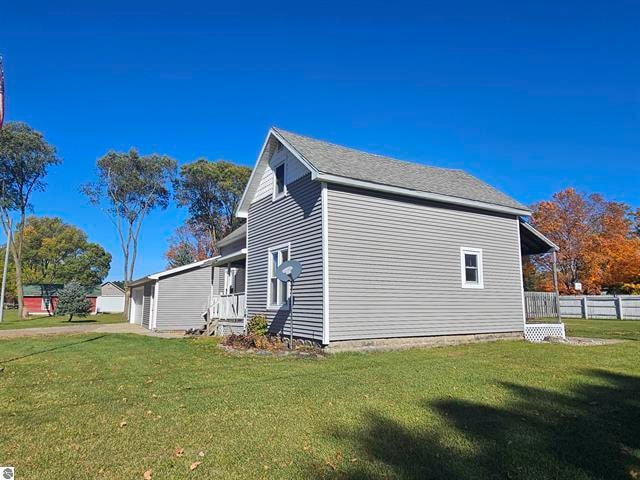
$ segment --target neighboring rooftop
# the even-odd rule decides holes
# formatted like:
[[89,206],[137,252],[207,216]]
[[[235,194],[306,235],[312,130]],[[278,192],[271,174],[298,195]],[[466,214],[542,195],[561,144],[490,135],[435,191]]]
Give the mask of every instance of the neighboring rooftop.
[[318,140],[274,127],[273,130],[278,134],[320,173],[388,186],[432,194],[447,196],[527,211],[529,208],[493,187],[462,170],[433,167],[399,160],[353,149]]
[[[31,297],[44,297],[57,296],[59,291],[64,288],[64,284],[25,284],[23,287],[23,295]],[[100,284],[97,286],[86,286],[87,296],[94,297],[100,296],[101,292]]]

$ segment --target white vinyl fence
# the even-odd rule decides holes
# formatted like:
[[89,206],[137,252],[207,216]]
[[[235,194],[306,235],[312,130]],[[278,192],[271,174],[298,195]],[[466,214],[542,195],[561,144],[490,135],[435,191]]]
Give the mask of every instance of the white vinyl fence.
[[[615,319],[640,319],[640,295],[577,295],[567,296],[563,295],[559,297],[561,317],[572,318]],[[556,317],[556,311],[555,294],[546,292],[525,292],[525,303],[527,318],[551,318]]]

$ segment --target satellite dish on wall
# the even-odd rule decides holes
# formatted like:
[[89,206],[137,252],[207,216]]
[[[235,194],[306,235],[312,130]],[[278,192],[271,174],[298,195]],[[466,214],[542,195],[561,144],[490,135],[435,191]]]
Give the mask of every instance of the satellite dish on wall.
[[298,278],[300,274],[302,269],[301,265],[298,261],[294,260],[290,260],[284,262],[277,267],[276,271],[276,275],[278,279],[284,282],[294,282]]
[[299,276],[302,270],[300,262],[294,260],[290,260],[284,262],[277,267],[276,272],[276,277],[283,282],[290,282],[291,284],[289,303],[290,329],[289,349],[293,349],[293,332],[294,328],[293,317],[293,304],[294,306],[293,286],[295,281]]

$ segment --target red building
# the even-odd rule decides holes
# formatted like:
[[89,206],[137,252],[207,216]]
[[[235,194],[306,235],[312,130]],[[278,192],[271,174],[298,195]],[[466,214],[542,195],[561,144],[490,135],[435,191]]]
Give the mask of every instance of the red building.
[[[24,310],[26,315],[53,315],[58,301],[58,292],[64,288],[64,284],[28,284],[23,286],[24,304]],[[91,303],[91,314],[95,314],[97,298],[100,294],[100,286],[95,287],[88,287],[86,297]]]

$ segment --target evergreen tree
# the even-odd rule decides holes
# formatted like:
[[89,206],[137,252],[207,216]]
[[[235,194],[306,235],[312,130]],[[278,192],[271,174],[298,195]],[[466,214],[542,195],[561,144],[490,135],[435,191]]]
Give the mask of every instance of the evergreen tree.
[[91,303],[86,297],[86,290],[83,286],[76,282],[72,282],[68,284],[59,292],[58,301],[56,308],[56,314],[61,315],[69,315],[68,321],[71,321],[74,315],[81,317],[87,316],[91,310]]

